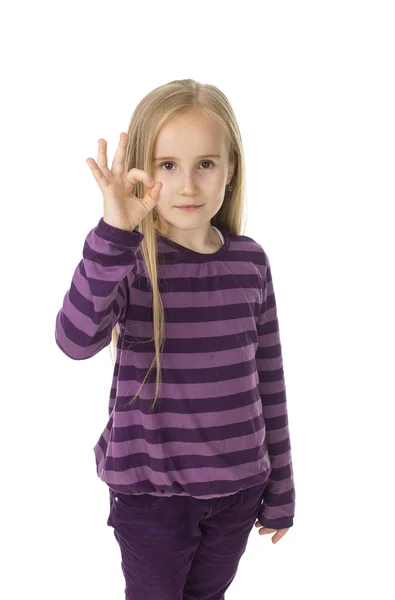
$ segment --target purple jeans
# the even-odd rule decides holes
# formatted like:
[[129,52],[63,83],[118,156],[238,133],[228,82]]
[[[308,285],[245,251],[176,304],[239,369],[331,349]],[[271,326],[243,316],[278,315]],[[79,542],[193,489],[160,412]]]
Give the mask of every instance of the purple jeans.
[[262,501],[264,486],[260,485],[247,489],[243,489],[233,495],[209,499],[199,499],[187,496],[158,497],[147,494],[137,495],[124,495],[110,489],[110,513],[106,524],[112,527],[121,552],[121,564],[126,583],[125,600],[224,600],[224,593],[235,577],[240,559],[245,551],[250,533],[256,520]]

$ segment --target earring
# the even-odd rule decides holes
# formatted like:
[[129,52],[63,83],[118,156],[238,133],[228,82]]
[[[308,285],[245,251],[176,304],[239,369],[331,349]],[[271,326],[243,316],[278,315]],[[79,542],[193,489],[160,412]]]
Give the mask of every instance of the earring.
[[228,186],[228,190],[229,192],[233,191],[234,188],[233,185],[229,184]]

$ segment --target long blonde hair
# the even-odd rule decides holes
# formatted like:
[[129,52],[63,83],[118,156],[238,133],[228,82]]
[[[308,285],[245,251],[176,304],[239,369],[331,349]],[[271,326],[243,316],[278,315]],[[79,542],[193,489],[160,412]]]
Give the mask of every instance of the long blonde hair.
[[[192,108],[198,108],[204,115],[220,124],[227,142],[229,160],[236,163],[231,183],[233,191],[226,190],[222,206],[212,220],[212,225],[224,228],[239,236],[244,230],[243,217],[245,189],[245,164],[241,136],[234,112],[226,96],[215,85],[203,84],[190,79],[172,81],[149,92],[138,104],[131,118],[128,130],[128,145],[125,160],[125,174],[133,167],[145,170],[151,177],[152,156],[155,139],[163,125],[174,117]],[[158,285],[156,231],[155,222],[158,217],[154,208],[141,222],[137,228],[144,236],[139,247],[151,285],[153,301],[153,327],[154,337],[147,341],[154,340],[155,355],[147,372],[135,396],[127,404],[132,405],[137,399],[139,393],[155,364],[157,364],[155,394],[150,410],[154,408],[159,392],[159,387],[161,382],[160,357],[165,339],[164,311]],[[146,192],[143,182],[137,182],[132,193],[139,198],[143,198]],[[112,331],[113,353],[115,357],[119,336],[116,327]]]

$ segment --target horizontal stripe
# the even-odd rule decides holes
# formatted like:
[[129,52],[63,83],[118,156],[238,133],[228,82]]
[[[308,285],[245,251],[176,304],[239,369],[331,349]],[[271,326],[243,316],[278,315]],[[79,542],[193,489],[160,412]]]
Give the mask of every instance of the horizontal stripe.
[[149,493],[156,496],[189,495],[202,499],[224,496],[257,485],[262,485],[263,501],[258,517],[262,525],[273,528],[291,527],[294,519],[295,496],[284,372],[277,310],[270,263],[267,254],[259,243],[247,236],[235,234],[221,227],[216,228],[224,244],[213,254],[201,254],[157,234],[158,284],[164,310],[166,336],[161,357],[162,387],[153,412],[148,412],[155,392],[156,368],[152,370],[133,407],[126,405],[138,390],[154,357],[151,286],[140,250],[144,235],[138,231],[122,231],[101,220],[88,234],[83,247],[83,257],[75,270],[61,308],[56,316],[55,339],[60,351],[76,361],[92,357],[111,343],[112,329],[116,326],[119,333],[115,365],[109,393],[108,420],[94,447],[97,476],[115,491],[127,494]]

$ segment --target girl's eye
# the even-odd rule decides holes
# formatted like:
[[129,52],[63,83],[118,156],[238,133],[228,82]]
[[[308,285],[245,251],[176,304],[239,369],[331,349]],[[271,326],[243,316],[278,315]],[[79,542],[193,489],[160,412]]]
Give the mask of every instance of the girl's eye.
[[[214,167],[214,165],[213,161],[209,160],[202,160],[200,164],[207,163],[211,163]],[[163,163],[159,166],[162,167],[164,165],[168,165],[168,164],[172,165],[175,163],[167,161]],[[171,169],[164,169],[167,170],[173,170]],[[205,170],[210,170],[208,169],[202,169]]]

